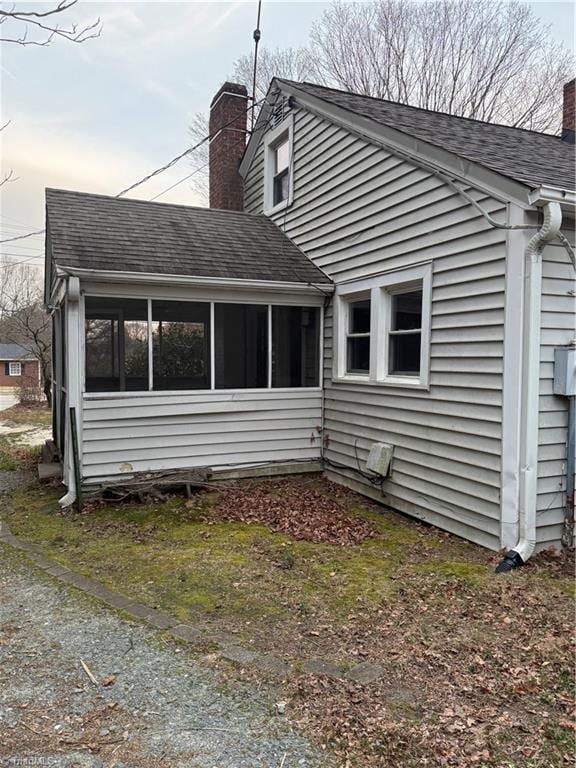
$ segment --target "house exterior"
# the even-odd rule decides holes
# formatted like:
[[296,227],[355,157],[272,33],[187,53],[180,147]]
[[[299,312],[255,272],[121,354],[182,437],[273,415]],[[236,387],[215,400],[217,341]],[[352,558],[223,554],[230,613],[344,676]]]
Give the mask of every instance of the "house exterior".
[[29,386],[38,387],[40,380],[39,364],[37,360],[23,347],[17,344],[9,343],[0,343],[0,388],[19,389],[22,385]]
[[[574,267],[574,81],[566,88],[563,138],[450,116],[312,85],[275,79],[246,148],[237,136],[245,129],[246,89],[226,83],[211,103],[211,207],[228,211],[192,209],[56,191],[47,191],[47,301],[55,312],[56,345],[55,397],[62,405],[57,438],[65,457],[65,482],[73,488],[67,407],[78,408],[81,483],[103,482],[125,473],[198,467],[252,471],[263,464],[284,471],[324,468],[328,476],[392,507],[492,549],[512,548],[509,566],[525,561],[534,550],[572,540],[574,464],[569,417],[576,367],[570,346],[576,334],[576,285]],[[185,320],[203,329],[204,361],[182,390],[166,375],[164,390],[154,379],[163,309],[153,302],[204,302],[204,315]],[[122,382],[111,361],[99,383],[92,374],[101,365],[89,334],[105,319],[110,348],[123,346],[114,340],[122,301],[147,301],[126,318],[146,325],[147,369]],[[313,376],[315,359],[321,360],[322,378]],[[248,377],[235,377],[242,357]],[[237,306],[267,307],[265,315]],[[236,306],[226,321],[224,303]]]

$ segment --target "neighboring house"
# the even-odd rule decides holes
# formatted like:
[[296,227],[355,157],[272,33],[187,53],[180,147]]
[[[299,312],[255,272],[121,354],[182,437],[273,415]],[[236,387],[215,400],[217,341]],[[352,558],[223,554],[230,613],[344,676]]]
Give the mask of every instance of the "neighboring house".
[[32,356],[30,352],[23,347],[17,344],[7,343],[0,343],[0,387],[5,388],[18,388],[23,385],[28,386],[38,387],[39,383],[39,365],[37,360]]
[[[55,402],[59,410],[56,438],[65,458],[66,504],[75,497],[68,407],[77,409],[81,483],[99,483],[133,472],[207,466],[221,473],[264,466],[281,472],[324,467],[328,476],[391,506],[492,549],[512,546],[511,565],[527,559],[535,547],[557,545],[572,532],[574,467],[567,449],[569,398],[554,392],[554,350],[567,347],[576,335],[576,287],[572,247],[574,232],[574,81],[565,88],[564,138],[464,119],[307,84],[274,80],[245,152],[247,90],[227,83],[211,102],[211,207],[230,210],[210,210],[47,190],[47,301],[55,315]],[[379,444],[393,447],[390,473],[369,470],[388,454]],[[574,359],[565,364],[568,381],[555,392],[574,387]]]

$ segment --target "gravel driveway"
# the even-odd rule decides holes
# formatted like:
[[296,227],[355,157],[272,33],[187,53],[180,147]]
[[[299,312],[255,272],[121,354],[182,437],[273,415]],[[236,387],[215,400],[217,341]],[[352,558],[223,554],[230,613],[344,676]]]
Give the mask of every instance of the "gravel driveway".
[[[202,664],[192,653],[142,626],[127,621],[36,569],[30,562],[7,547],[0,546],[0,766],[38,766],[96,768],[275,768],[316,767],[328,765],[322,755],[289,729],[285,719],[274,707],[281,693],[265,685],[259,687],[225,679]],[[81,659],[100,684],[95,685],[82,667]]]

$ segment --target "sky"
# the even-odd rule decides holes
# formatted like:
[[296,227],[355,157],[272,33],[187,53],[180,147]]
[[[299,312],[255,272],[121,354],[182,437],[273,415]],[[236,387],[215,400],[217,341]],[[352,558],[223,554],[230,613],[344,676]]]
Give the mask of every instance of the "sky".
[[[102,18],[102,36],[79,45],[60,40],[47,47],[4,45],[0,48],[0,126],[10,122],[0,135],[2,177],[12,168],[16,180],[0,186],[0,237],[4,239],[44,227],[44,187],[56,187],[114,195],[190,146],[188,127],[195,113],[206,110],[213,95],[232,72],[235,59],[252,51],[257,4],[254,0],[237,0],[233,2],[123,2],[112,0],[99,3],[81,2],[70,12],[70,19],[81,24]],[[329,4],[323,2],[269,1],[263,3],[261,24],[262,44],[272,48],[306,44],[310,26]],[[574,7],[571,2],[530,2],[537,14],[552,26],[553,36],[574,51]],[[149,200],[188,174],[192,167],[185,159],[170,170],[129,194]],[[43,236],[1,244],[0,253],[32,265],[42,261]],[[194,205],[203,203],[186,182],[162,196],[162,201]],[[16,3],[16,8],[47,7],[45,3]]]

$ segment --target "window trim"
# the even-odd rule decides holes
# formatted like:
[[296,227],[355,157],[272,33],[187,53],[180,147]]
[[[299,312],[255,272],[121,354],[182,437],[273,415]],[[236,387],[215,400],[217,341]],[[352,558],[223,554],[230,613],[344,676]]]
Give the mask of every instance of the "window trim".
[[[264,138],[264,214],[269,215],[283,210],[293,203],[293,185],[294,169],[293,154],[294,144],[293,140],[294,128],[294,115],[289,115],[275,128],[267,132]],[[288,198],[274,205],[275,153],[276,147],[283,142],[288,137],[289,162],[288,169]]]
[[[188,299],[160,294],[152,296],[134,295],[126,293],[111,293],[89,290],[81,294],[79,322],[80,326],[80,352],[81,356],[80,377],[81,394],[84,399],[108,399],[136,397],[180,396],[189,395],[204,397],[208,394],[222,395],[247,394],[312,392],[317,393],[322,391],[323,382],[324,338],[324,319],[323,305],[318,301],[306,301],[284,300],[271,301],[260,297],[246,297],[236,300],[215,297],[206,299],[198,297]],[[215,388],[215,333],[210,333],[211,388],[186,390],[154,390],[152,359],[150,355],[150,333],[149,337],[149,368],[148,372],[149,390],[123,390],[98,392],[86,391],[85,300],[88,297],[125,299],[140,298],[148,302],[148,317],[151,322],[153,301],[183,301],[202,302],[210,305],[210,315],[211,331],[214,327],[215,315],[215,303],[243,304],[259,304],[268,307],[268,318],[269,346],[267,386],[260,388],[241,388],[219,389]],[[269,351],[272,343],[271,327],[273,306],[279,306],[317,309],[320,315],[318,361],[318,384],[310,387],[272,387],[272,356]]]
[[[18,377],[22,376],[22,363],[19,361],[9,361],[9,371],[8,375],[12,377]],[[13,372],[13,365],[19,371],[16,373]]]
[[[371,277],[339,284],[336,288],[335,299],[335,321],[334,325],[336,334],[332,376],[334,382],[356,382],[371,385],[399,386],[410,388],[429,389],[431,300],[432,296],[432,262],[427,262],[413,267],[393,270]],[[393,293],[398,293],[415,288],[422,289],[422,309],[420,374],[413,376],[389,374],[389,332],[391,325],[391,297]],[[369,294],[371,299],[370,369],[369,374],[347,373],[348,304]]]

